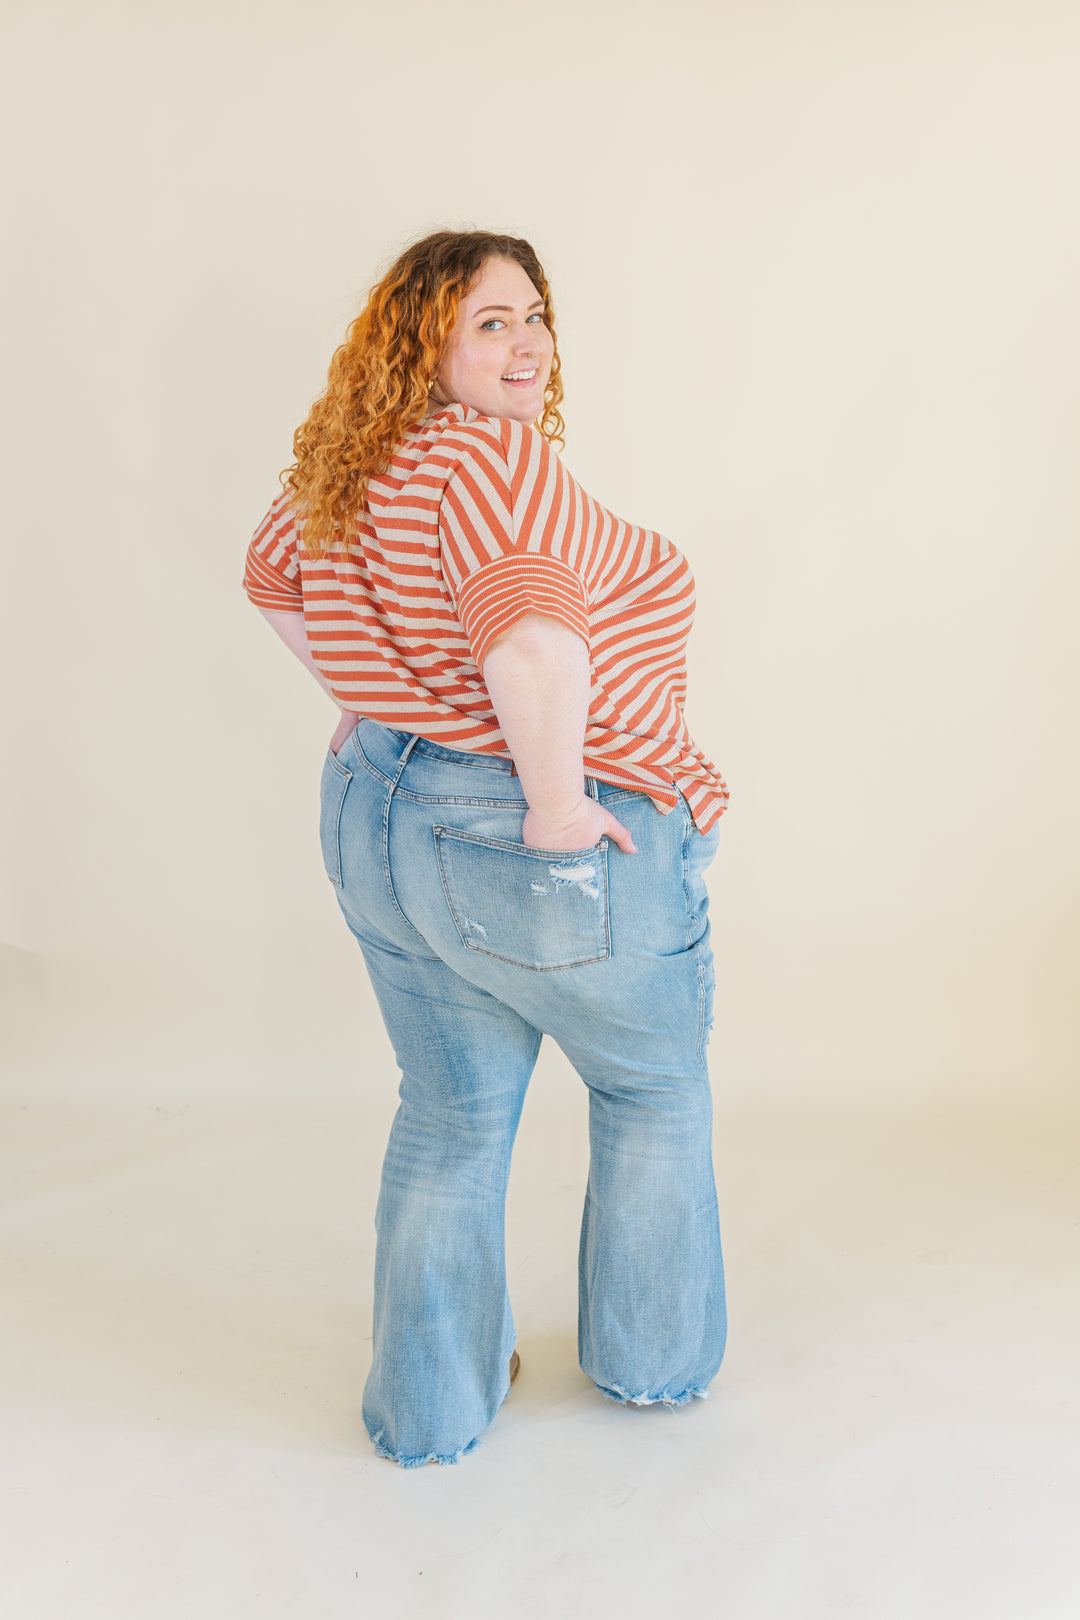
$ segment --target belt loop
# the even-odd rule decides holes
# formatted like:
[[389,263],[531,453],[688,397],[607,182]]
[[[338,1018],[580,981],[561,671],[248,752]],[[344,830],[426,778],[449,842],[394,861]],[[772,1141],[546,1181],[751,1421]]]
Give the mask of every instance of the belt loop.
[[591,776],[586,775],[585,781],[586,787],[586,794],[595,800],[599,801],[599,789],[597,779]]
[[419,740],[418,734],[410,734],[399,758],[398,765],[393,777],[390,788],[391,795],[396,787],[401,774],[414,748]]

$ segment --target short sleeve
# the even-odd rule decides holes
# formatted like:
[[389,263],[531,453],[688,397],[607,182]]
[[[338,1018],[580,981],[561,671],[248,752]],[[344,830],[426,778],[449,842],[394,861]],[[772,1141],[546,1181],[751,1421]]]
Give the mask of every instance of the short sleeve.
[[303,601],[297,551],[297,539],[294,513],[289,502],[289,492],[282,490],[253,536],[247,551],[243,587],[252,603],[258,607],[270,610],[303,612]]
[[493,641],[527,613],[536,612],[558,619],[589,643],[589,611],[586,584],[577,565],[582,542],[582,502],[579,490],[536,428],[508,420],[487,419],[463,429],[439,509],[441,565],[478,670],[482,666]]

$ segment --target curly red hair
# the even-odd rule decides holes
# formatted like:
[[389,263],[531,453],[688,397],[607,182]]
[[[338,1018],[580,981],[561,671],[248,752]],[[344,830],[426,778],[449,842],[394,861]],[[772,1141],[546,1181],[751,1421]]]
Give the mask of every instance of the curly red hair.
[[292,504],[304,512],[303,547],[312,556],[322,556],[339,535],[347,537],[364,504],[368,479],[386,469],[396,448],[428,409],[429,387],[456,319],[459,303],[488,259],[495,257],[515,261],[525,272],[545,301],[544,318],[555,347],[538,428],[545,438],[562,445],[564,423],[558,408],[563,393],[548,282],[535,251],[526,240],[482,231],[438,231],[409,246],[375,286],[330,362],[327,387],[293,437],[295,462],[281,473],[281,483],[292,491]]

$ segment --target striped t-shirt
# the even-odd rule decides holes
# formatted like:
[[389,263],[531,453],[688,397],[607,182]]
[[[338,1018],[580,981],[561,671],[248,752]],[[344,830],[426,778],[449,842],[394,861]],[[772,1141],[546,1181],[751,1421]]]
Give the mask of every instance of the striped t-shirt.
[[243,584],[253,604],[270,610],[303,611],[312,654],[342,707],[454,748],[510,755],[480,671],[493,640],[527,612],[558,618],[586,640],[590,650],[592,683],[583,759],[584,774],[648,794],[662,814],[672,810],[681,791],[701,832],[707,831],[727,807],[727,785],[689,735],[682,709],[686,688],[685,646],[694,615],[695,584],[687,561],[667,538],[618,519],[584,492],[536,429],[455,403],[427,417],[406,436],[385,472],[370,479],[364,511],[346,548],[339,537],[321,559],[304,553],[303,519],[290,508],[288,490],[277,497],[249,545]]

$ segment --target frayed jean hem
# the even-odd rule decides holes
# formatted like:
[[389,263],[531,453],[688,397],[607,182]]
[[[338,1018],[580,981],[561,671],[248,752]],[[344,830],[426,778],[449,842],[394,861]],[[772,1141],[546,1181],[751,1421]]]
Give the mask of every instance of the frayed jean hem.
[[454,1454],[442,1455],[432,1452],[425,1455],[409,1456],[396,1452],[384,1442],[382,1430],[376,1435],[372,1436],[373,1443],[378,1456],[392,1461],[406,1469],[418,1468],[430,1462],[435,1462],[443,1466],[457,1465],[461,1458],[473,1451],[480,1444],[480,1438],[476,1437]]
[[[463,1447],[453,1454],[441,1454],[430,1452],[424,1455],[410,1456],[396,1452],[384,1439],[385,1430],[381,1429],[371,1436],[377,1455],[391,1461],[406,1469],[417,1468],[433,1461],[443,1466],[455,1465],[465,1456],[474,1451],[480,1443],[482,1436],[478,1435]],[[508,1380],[506,1391],[501,1398],[500,1405],[505,1403],[511,1392],[511,1384]]]
[[653,1404],[663,1404],[672,1410],[689,1403],[694,1397],[706,1399],[708,1395],[707,1388],[692,1386],[677,1395],[666,1391],[654,1396],[644,1392],[639,1395],[634,1395],[616,1386],[608,1387],[598,1384],[597,1387],[604,1396],[620,1404],[642,1406]]

